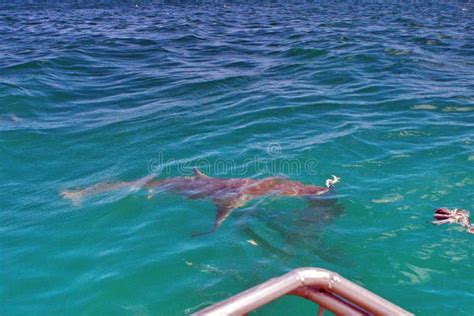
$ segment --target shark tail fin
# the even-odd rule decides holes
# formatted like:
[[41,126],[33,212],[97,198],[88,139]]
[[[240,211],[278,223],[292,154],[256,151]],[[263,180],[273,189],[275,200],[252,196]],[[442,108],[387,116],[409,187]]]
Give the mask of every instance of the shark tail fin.
[[152,180],[158,175],[154,174],[151,174],[137,180],[128,182],[108,183],[102,183],[91,186],[84,189],[78,190],[64,190],[59,194],[64,198],[71,201],[73,205],[79,205],[84,197],[91,195],[118,190],[128,187],[133,191],[137,190],[144,186]]
[[84,191],[82,190],[64,190],[60,192],[60,194],[63,198],[68,200],[75,206],[77,206],[81,204],[82,199],[84,196]]

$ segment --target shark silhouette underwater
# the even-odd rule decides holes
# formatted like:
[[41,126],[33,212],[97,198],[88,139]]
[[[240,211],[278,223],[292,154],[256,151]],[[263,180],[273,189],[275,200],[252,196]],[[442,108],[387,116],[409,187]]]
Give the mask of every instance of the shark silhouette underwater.
[[194,176],[165,178],[160,180],[155,180],[157,174],[152,174],[134,181],[111,183],[103,183],[95,185],[79,190],[65,190],[60,193],[65,199],[69,199],[74,204],[78,204],[84,197],[88,196],[126,188],[138,190],[143,187],[149,188],[149,193],[153,194],[158,187],[160,190],[171,191],[191,199],[211,199],[216,206],[216,216],[213,229],[207,232],[195,234],[198,235],[215,232],[232,212],[235,209],[243,206],[248,202],[261,196],[271,195],[278,196],[294,196],[313,197],[323,195],[329,192],[340,179],[339,177],[335,176],[327,180],[324,187],[312,185],[306,185],[297,181],[293,181],[281,176],[264,178],[265,179],[239,178],[215,178],[207,176],[198,169],[194,168]]

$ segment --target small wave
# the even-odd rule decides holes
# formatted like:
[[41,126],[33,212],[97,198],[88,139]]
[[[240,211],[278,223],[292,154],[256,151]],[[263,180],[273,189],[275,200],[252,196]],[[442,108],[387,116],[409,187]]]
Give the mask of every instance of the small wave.
[[384,195],[380,198],[376,199],[372,199],[372,202],[375,203],[379,204],[382,203],[392,203],[397,202],[403,200],[403,196],[401,194],[397,193],[393,194],[390,194]]
[[411,107],[411,109],[416,110],[433,110],[437,109],[437,106],[429,104],[419,104],[421,105],[416,105]]
[[43,60],[35,60],[24,62],[22,62],[4,67],[2,71],[32,71],[38,69],[42,69],[48,62],[48,60],[47,60],[41,59]]
[[190,35],[186,35],[178,37],[172,40],[178,43],[190,43],[202,41],[205,41],[205,38],[197,36],[198,35],[188,34]]
[[447,106],[449,107],[445,107],[441,110],[444,112],[467,112],[474,111],[474,107],[467,107],[469,106],[464,107],[454,106]]

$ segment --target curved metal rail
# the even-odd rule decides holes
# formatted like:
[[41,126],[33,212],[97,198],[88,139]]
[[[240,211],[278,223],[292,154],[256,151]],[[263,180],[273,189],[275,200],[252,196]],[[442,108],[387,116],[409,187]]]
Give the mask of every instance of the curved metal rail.
[[282,296],[289,294],[300,296],[319,304],[319,312],[321,316],[324,308],[338,315],[365,315],[369,314],[384,315],[413,315],[411,313],[331,271],[317,268],[300,268],[276,278],[271,279],[256,286],[195,313],[194,316],[213,315],[244,315]]

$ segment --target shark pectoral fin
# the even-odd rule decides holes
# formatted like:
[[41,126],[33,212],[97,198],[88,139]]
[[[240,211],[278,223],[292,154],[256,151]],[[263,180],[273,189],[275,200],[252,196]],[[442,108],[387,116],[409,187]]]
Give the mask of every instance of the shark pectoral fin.
[[216,215],[214,227],[214,231],[217,230],[227,217],[231,214],[234,209],[244,206],[251,198],[247,195],[239,195],[234,197],[220,200],[214,200],[217,208],[216,211]]
[[216,216],[213,228],[211,230],[203,232],[194,232],[191,237],[195,237],[210,234],[215,232],[229,215],[230,215],[235,208],[229,205],[223,205],[215,204],[217,205]]
[[228,205],[221,205],[223,206],[218,205],[217,208],[216,212],[216,216],[214,226],[213,231],[216,231],[225,220],[232,212],[235,208],[235,207]]
[[212,230],[205,232],[201,232],[193,233],[192,236],[194,237],[209,234],[215,232],[221,225],[225,220],[233,211],[235,209],[242,206],[246,203],[247,199],[243,196],[236,197],[223,199],[215,199],[214,201],[216,205],[216,215],[214,225]]
[[208,178],[208,176],[200,171],[198,168],[194,168],[193,170],[196,177],[203,177]]

